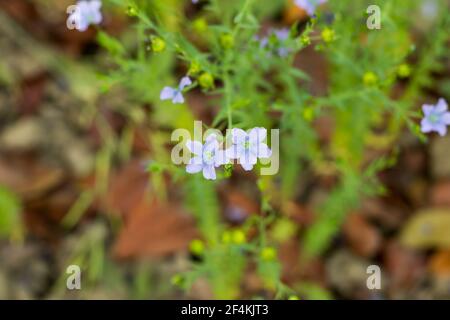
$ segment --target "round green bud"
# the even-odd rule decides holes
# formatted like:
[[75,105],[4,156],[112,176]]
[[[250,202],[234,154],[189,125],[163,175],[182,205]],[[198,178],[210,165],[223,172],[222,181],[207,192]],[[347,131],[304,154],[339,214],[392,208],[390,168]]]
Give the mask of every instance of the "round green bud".
[[363,83],[367,86],[371,86],[375,85],[378,81],[378,77],[373,72],[369,71],[370,72],[366,72],[363,76]]
[[335,34],[334,30],[333,30],[329,28],[326,28],[322,31],[321,36],[322,38],[325,43],[329,43],[335,40]]
[[300,37],[300,42],[303,46],[307,46],[311,44],[311,40],[309,36],[307,35],[303,35],[301,36]]
[[404,78],[408,78],[411,74],[411,69],[409,65],[405,63],[406,64],[401,64],[398,68],[397,73],[398,77],[404,79]]
[[205,32],[208,28],[208,24],[206,19],[202,17],[200,18],[198,18],[193,21],[193,28],[197,33],[201,33]]
[[189,251],[193,254],[199,256],[201,256],[204,252],[205,247],[203,241],[202,241],[198,239],[193,239],[195,240],[192,240],[189,246]]
[[302,112],[303,117],[306,121],[311,122],[314,118],[314,109],[311,107],[305,107]]
[[207,72],[203,72],[198,78],[199,85],[203,88],[205,89],[209,89],[214,87],[214,78],[211,74]]
[[183,276],[179,274],[175,274],[171,279],[172,286],[173,285],[178,286],[182,286],[184,281],[184,277]]
[[232,35],[230,34],[222,34],[219,39],[221,46],[225,49],[230,49],[234,47],[234,39]]
[[300,300],[300,298],[299,297],[295,295],[292,295],[288,297],[288,300]]
[[237,229],[232,232],[232,242],[236,244],[242,244],[246,242],[246,236],[245,234],[242,230],[238,229]]
[[151,48],[154,52],[158,53],[164,51],[166,47],[166,43],[165,42],[162,38],[154,36],[154,37],[151,38]]
[[265,261],[272,261],[276,258],[277,254],[275,249],[272,247],[266,247],[261,250],[260,255],[261,259]]
[[129,5],[127,8],[126,13],[128,16],[133,17],[137,16],[138,14],[137,8],[135,6]]
[[201,65],[196,61],[192,61],[189,67],[188,74],[193,75],[197,74],[199,73],[201,69]]

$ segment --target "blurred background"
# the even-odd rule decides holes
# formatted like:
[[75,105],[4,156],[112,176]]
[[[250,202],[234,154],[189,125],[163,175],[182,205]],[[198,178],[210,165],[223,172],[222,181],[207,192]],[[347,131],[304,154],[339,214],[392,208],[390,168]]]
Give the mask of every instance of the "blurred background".
[[[65,0],[0,0],[0,299],[206,299],[215,297],[207,281],[200,277],[187,292],[178,288],[176,275],[189,271],[199,258],[193,240],[200,237],[194,218],[180,200],[182,189],[166,176],[146,170],[153,154],[165,150],[167,133],[152,122],[152,106],[137,104],[128,98],[126,90],[119,86],[109,91],[109,80],[101,73],[109,69],[108,53],[98,45],[96,27],[82,33],[66,29],[66,8],[73,3]],[[444,137],[432,136],[426,145],[405,129],[398,142],[398,158],[396,164],[379,175],[387,191],[384,195],[363,199],[360,209],[348,213],[342,226],[327,250],[319,256],[303,261],[298,235],[315,220],[314,205],[327,197],[335,176],[306,174],[306,178],[298,183],[302,192],[284,207],[285,216],[270,231],[277,242],[283,282],[295,290],[302,299],[450,299],[450,134]],[[238,172],[228,181],[220,184],[218,190],[221,219],[234,228],[261,210],[253,185],[255,179],[244,172]],[[319,95],[326,91],[329,70],[323,56],[307,50],[296,64],[315,76],[312,91]],[[134,29],[130,18],[116,8],[104,4],[102,30],[132,42]],[[448,55],[441,60],[443,68],[433,73],[434,89],[428,90],[426,100],[434,103],[440,96],[450,101],[450,60]],[[250,265],[245,271],[236,298],[272,298]],[[272,19],[264,22],[266,27],[288,25],[295,20],[306,21],[306,14],[287,3],[276,9]],[[433,1],[422,1],[430,21],[418,18],[416,28],[410,31],[419,48],[426,37],[433,37],[426,29],[433,21]],[[194,92],[187,96],[189,107],[197,119],[211,120],[212,109],[206,107],[208,97]],[[66,268],[73,263],[82,268],[82,289],[70,291],[66,287]],[[367,290],[367,265],[379,265],[382,272],[382,289]],[[315,127],[324,142],[331,135],[329,118],[317,119]],[[188,16],[194,16],[199,9],[189,1],[168,1]],[[167,202],[145,201],[151,194],[171,200]]]

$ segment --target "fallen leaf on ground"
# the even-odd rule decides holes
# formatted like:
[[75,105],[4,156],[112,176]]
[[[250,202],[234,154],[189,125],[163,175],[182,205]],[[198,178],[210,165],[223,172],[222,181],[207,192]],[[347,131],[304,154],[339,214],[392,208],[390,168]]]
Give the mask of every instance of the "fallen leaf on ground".
[[445,250],[443,251],[436,252],[430,259],[429,262],[429,269],[432,273],[438,277],[450,277],[450,250]]
[[416,213],[408,221],[401,231],[401,243],[409,247],[418,249],[437,248],[450,248],[450,209],[426,209]]
[[156,200],[150,201],[143,198],[131,211],[123,229],[121,231],[114,247],[114,254],[117,258],[121,259],[145,257],[160,257],[186,249],[191,240],[195,238],[197,234],[192,217],[186,214],[177,206],[170,204],[161,203]]
[[382,238],[378,231],[374,226],[367,222],[365,218],[361,214],[353,213],[348,216],[345,223],[343,227],[343,232],[346,240],[353,251],[357,254],[363,257],[371,257],[375,255],[378,251],[382,242]]
[[432,187],[431,192],[430,198],[431,205],[438,207],[450,207],[450,180],[445,180],[437,183]]

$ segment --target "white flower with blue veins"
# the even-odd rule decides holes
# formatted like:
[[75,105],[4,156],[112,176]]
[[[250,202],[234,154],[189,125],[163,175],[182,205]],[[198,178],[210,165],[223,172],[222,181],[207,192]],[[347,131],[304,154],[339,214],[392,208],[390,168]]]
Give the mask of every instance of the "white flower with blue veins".
[[67,22],[67,26],[70,28],[74,28],[81,32],[86,31],[91,24],[100,24],[102,20],[102,14],[100,10],[102,5],[101,0],[92,0],[88,1],[84,0],[82,1],[78,1],[76,5],[74,6],[74,10],[70,12]]
[[267,130],[264,128],[257,127],[252,129],[247,134],[243,129],[234,128],[232,131],[232,145],[226,152],[227,157],[231,159],[238,159],[240,164],[246,171],[250,171],[257,162],[257,158],[267,158],[271,157],[272,152],[264,141],[266,140]]
[[208,180],[216,180],[216,175],[215,168],[228,163],[228,160],[226,156],[225,151],[219,149],[219,143],[215,134],[213,134],[207,137],[204,145],[197,141],[188,140],[186,145],[190,152],[194,154],[194,157],[190,159],[189,163],[186,167],[186,172],[193,174],[202,171],[203,177]]
[[317,5],[318,6],[328,1],[326,0],[295,0],[295,4],[300,8],[306,11],[309,16],[313,16],[315,13]]
[[164,87],[160,94],[160,99],[163,100],[167,100],[171,99],[174,104],[180,103],[184,103],[184,98],[182,94],[184,88],[192,84],[192,82],[190,78],[186,76],[181,79],[181,80],[178,86],[178,88],[169,87],[169,86]]
[[425,104],[422,106],[424,117],[421,122],[421,130],[423,133],[436,132],[443,137],[447,132],[447,128],[450,124],[450,112],[448,112],[448,106],[446,101],[442,98],[440,98],[436,105],[431,105]]

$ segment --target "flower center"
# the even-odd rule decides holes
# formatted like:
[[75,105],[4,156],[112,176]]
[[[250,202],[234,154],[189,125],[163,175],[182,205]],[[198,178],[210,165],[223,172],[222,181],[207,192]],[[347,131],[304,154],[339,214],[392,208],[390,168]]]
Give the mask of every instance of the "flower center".
[[203,157],[205,162],[208,163],[209,163],[213,160],[214,154],[214,152],[210,151],[205,151],[204,153],[204,157]]
[[439,123],[440,116],[435,113],[433,113],[429,115],[429,118],[428,118],[431,123],[436,124],[438,121]]
[[250,149],[251,145],[250,141],[248,137],[246,137],[246,138],[243,145],[246,150]]

